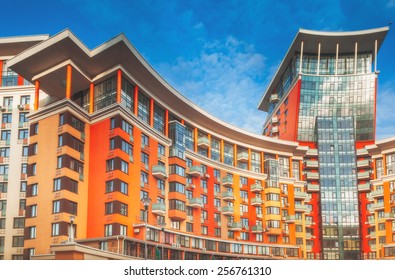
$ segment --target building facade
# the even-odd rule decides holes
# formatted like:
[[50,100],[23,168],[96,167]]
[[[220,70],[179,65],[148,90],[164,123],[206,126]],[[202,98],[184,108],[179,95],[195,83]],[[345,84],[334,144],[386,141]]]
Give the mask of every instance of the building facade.
[[[391,208],[393,183],[389,166],[393,163],[391,151],[395,146],[395,139],[374,141],[376,80],[378,73],[370,70],[387,28],[353,33],[316,34],[312,32],[300,31],[263,98],[259,108],[270,112],[265,127],[265,136],[249,133],[215,118],[185,98],[158,75],[122,34],[92,50],[88,49],[74,34],[66,30],[7,58],[6,66],[28,81],[30,97],[28,156],[26,191],[16,194],[26,196],[23,246],[25,259],[103,258],[198,259],[335,259],[390,258],[394,255],[392,225],[395,208]],[[355,81],[355,92],[347,89],[331,89],[332,83],[348,85],[345,81]],[[340,115],[321,112],[337,112],[340,96],[357,102],[340,108]],[[335,41],[335,62],[329,47]],[[310,45],[318,44],[318,59]],[[350,55],[350,41],[356,53]],[[6,213],[6,223],[14,218]],[[363,117],[352,111],[363,110]],[[374,53],[369,44],[373,39]],[[298,54],[296,44],[302,47]]]
[[[332,33],[300,30],[277,73],[261,101],[259,108],[268,112],[268,117],[264,126],[263,135],[296,141],[302,145],[310,147],[308,158],[304,161],[304,178],[307,182],[307,186],[316,192],[309,204],[316,210],[319,227],[314,229],[318,238],[314,249],[325,259],[354,259],[383,257],[381,249],[385,244],[393,242],[393,237],[385,235],[385,231],[392,232],[392,218],[394,211],[390,202],[386,208],[376,208],[369,191],[376,191],[371,179],[380,179],[384,176],[373,169],[375,165],[369,153],[365,153],[366,147],[375,143],[377,82],[379,72],[377,68],[377,54],[389,28],[379,28],[365,31]],[[368,223],[368,219],[380,221],[381,229],[376,229]],[[377,231],[379,235],[373,234]]]

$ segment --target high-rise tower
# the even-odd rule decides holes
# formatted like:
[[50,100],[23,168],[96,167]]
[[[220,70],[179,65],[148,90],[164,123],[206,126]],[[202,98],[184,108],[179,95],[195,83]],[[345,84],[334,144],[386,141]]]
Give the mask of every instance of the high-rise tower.
[[311,148],[304,160],[304,178],[307,182],[307,189],[313,193],[311,202],[312,214],[319,222],[314,230],[318,233],[319,240],[314,249],[325,259],[359,259],[363,250],[361,246],[363,237],[361,233],[366,202],[366,195],[362,193],[358,194],[358,185],[369,183],[371,178],[371,164],[361,165],[360,161],[367,160],[363,155],[358,153],[358,149],[375,142],[377,77],[377,53],[386,35],[388,27],[352,32],[321,32],[305,30],[299,31],[272,81],[259,104],[259,109],[269,112],[263,128],[264,135],[298,142]]

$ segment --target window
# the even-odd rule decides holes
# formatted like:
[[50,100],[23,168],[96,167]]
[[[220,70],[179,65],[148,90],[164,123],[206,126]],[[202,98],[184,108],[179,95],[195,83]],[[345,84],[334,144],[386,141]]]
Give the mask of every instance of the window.
[[122,121],[122,130],[123,130],[129,134],[129,135],[133,135],[133,126],[131,125],[127,122],[123,120]]
[[0,165],[0,174],[3,175],[7,175],[8,173],[8,165]]
[[27,182],[25,181],[21,181],[20,186],[20,192],[26,192]]
[[207,235],[208,233],[208,227],[206,226],[201,226],[201,234],[203,235]]
[[149,164],[149,158],[148,154],[147,154],[143,152],[141,152],[141,162],[144,164]]
[[24,237],[22,236],[13,236],[13,243],[12,247],[23,247],[24,245]]
[[[28,152],[29,148],[28,150],[29,147],[27,146],[23,146],[22,151],[22,157],[24,157],[28,156]],[[34,148],[33,149],[33,153],[34,155],[37,154],[37,143],[33,143],[35,144],[32,144]]]
[[128,174],[129,167],[128,163],[122,160],[121,163],[121,171]]
[[27,174],[27,168],[28,164],[27,163],[23,163],[21,166],[21,174]]
[[5,229],[6,221],[6,219],[4,218],[0,218],[0,229]]
[[0,182],[0,193],[7,193],[8,189],[8,182]]
[[111,236],[113,235],[112,231],[113,233],[113,225],[111,224],[107,225],[105,225],[105,236]]
[[3,113],[2,116],[2,123],[12,123],[12,114],[10,113]]
[[1,140],[10,140],[11,136],[11,131],[9,130],[2,130],[1,133]]
[[54,186],[53,190],[56,191],[62,190],[61,189],[61,179],[59,178],[55,179],[54,180]]
[[106,172],[111,171],[115,170],[114,169],[114,159],[112,158],[113,159],[108,159],[106,162]]
[[24,228],[25,226],[25,218],[14,218],[14,221],[13,228]]
[[31,218],[36,217],[37,217],[37,204],[30,206],[30,216]]
[[23,105],[29,105],[30,103],[30,96],[28,95],[26,96],[21,96],[20,100],[20,104]]
[[0,148],[0,156],[3,157],[9,157],[10,153],[10,148],[8,147],[4,147]]
[[192,223],[188,223],[187,221],[186,226],[186,231],[189,232],[193,232],[193,224]]
[[60,202],[58,199],[57,201],[53,201],[53,207],[52,212],[55,213],[59,213],[60,211]]
[[164,146],[160,144],[158,144],[158,156],[165,156],[165,146]]
[[25,112],[21,112],[20,114],[19,112],[19,122],[22,123],[27,123],[28,121],[27,114],[29,113]]
[[141,134],[141,138],[142,142],[141,141],[142,147],[143,148],[145,148],[145,146],[149,146],[149,137],[144,134]]
[[52,226],[52,236],[58,236],[60,232],[60,224],[58,223],[53,223]]
[[28,228],[28,234],[30,235],[28,235],[30,239],[35,239],[36,237],[36,227],[34,226]]
[[141,171],[140,179],[140,183],[144,185],[144,184],[148,184],[148,173],[147,173],[143,171]]
[[3,100],[3,106],[6,107],[12,107],[13,105],[13,97],[4,97]]
[[29,135],[28,133],[28,129],[21,129],[19,130],[18,139],[27,139]]
[[180,227],[180,221],[176,220],[171,220],[170,219],[171,223],[170,227],[173,229],[178,229],[179,231]]

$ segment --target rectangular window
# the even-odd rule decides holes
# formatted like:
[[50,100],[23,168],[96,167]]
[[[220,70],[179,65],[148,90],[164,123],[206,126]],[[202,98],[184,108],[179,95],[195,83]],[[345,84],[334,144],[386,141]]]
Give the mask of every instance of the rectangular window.
[[12,247],[23,247],[24,245],[24,237],[22,236],[13,236],[13,243]]

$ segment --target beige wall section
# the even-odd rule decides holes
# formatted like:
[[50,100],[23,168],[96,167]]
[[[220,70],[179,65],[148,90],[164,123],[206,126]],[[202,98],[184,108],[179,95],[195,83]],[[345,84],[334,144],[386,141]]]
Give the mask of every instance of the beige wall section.
[[[84,177],[82,182],[78,173],[67,168],[57,169],[57,157],[63,154],[67,154],[79,160],[80,153],[69,147],[58,148],[58,135],[62,133],[67,132],[80,139],[82,134],[67,124],[59,127],[59,112],[55,112],[43,119],[39,120],[38,134],[31,137],[29,142],[33,143],[38,142],[38,155],[29,157],[29,164],[33,163],[37,163],[37,174],[28,178],[28,185],[38,183],[38,196],[27,198],[27,205],[32,205],[37,204],[38,218],[30,218],[26,219],[26,227],[37,226],[36,239],[25,239],[25,248],[35,248],[35,254],[47,254],[51,253],[50,244],[57,244],[67,240],[68,236],[63,235],[59,236],[52,236],[52,223],[63,222],[69,223],[71,214],[62,212],[63,213],[52,214],[52,204],[54,200],[65,199],[78,203],[77,210],[77,215],[75,215],[75,224],[77,228],[76,238],[86,238],[87,203],[88,177],[88,161],[89,159],[87,145],[85,144],[84,165]],[[64,190],[53,192],[53,179],[66,176],[78,182],[78,194]],[[89,143],[89,128],[87,124],[85,127],[85,142]],[[31,122],[36,122],[33,115]],[[45,142],[45,146],[39,145]]]
[[[0,254],[7,260],[17,256],[21,256],[23,252],[23,247],[13,247],[13,240],[14,236],[24,236],[24,228],[14,228],[14,218],[23,217],[24,213],[20,211],[20,200],[25,198],[25,192],[21,192],[21,181],[27,181],[21,175],[21,167],[22,163],[27,163],[27,156],[22,156],[22,151],[23,147],[28,145],[27,140],[18,139],[20,129],[29,129],[29,124],[26,122],[20,122],[20,113],[24,112],[29,113],[29,109],[33,108],[33,101],[34,88],[31,86],[17,86],[13,87],[0,87],[0,106],[2,106],[1,115],[6,114],[12,114],[12,123],[2,124],[1,131],[11,130],[11,135],[9,141],[0,140],[0,148],[10,148],[9,157],[3,157],[1,165],[8,165],[8,174],[0,174],[0,182],[8,182],[8,192],[1,195],[0,199],[7,202],[6,213],[5,217],[0,217],[6,219],[5,229],[0,229],[0,237],[5,237],[4,248],[4,254]],[[18,108],[21,101],[21,96],[30,96],[30,102],[29,107],[24,110]],[[4,107],[4,98],[7,97],[13,97],[13,102],[12,107]]]

